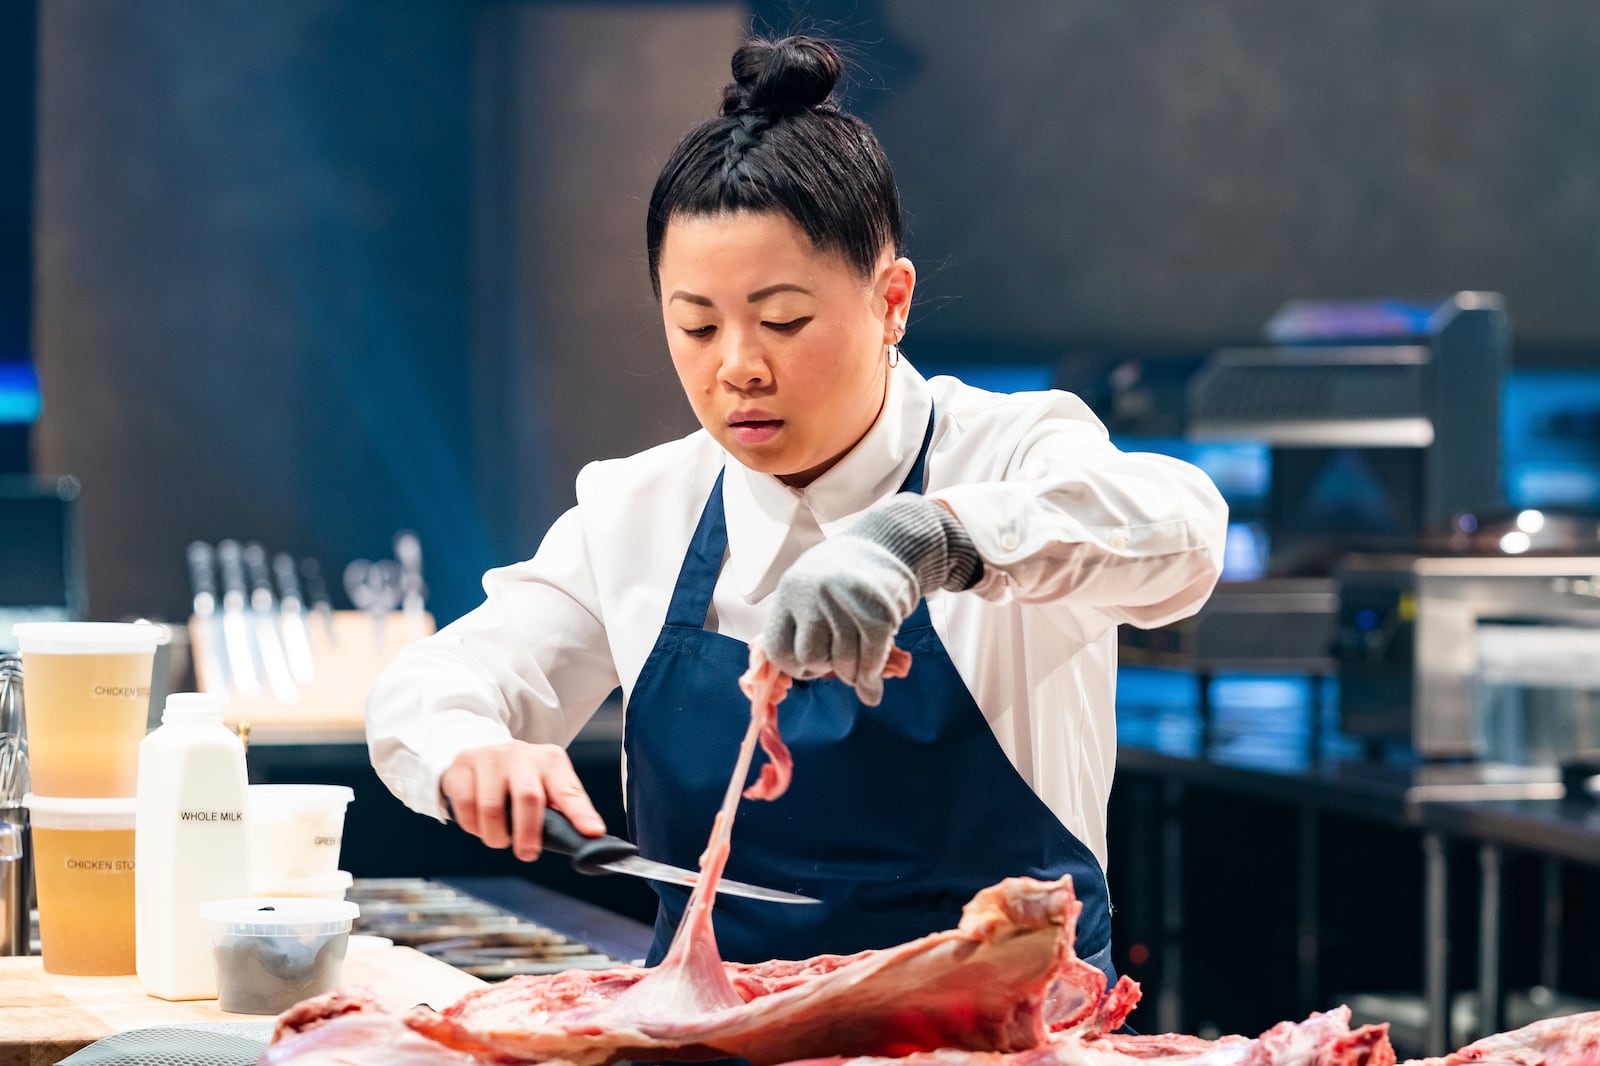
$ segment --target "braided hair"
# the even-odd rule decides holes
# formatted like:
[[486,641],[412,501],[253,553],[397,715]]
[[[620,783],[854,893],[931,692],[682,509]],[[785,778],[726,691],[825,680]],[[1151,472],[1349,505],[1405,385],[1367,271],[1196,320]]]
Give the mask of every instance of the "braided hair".
[[840,253],[864,278],[870,275],[886,245],[900,251],[901,229],[899,198],[887,157],[868,125],[838,108],[833,96],[844,66],[838,51],[825,41],[806,35],[774,40],[751,38],[733,54],[733,82],[724,87],[720,116],[693,128],[678,144],[658,175],[647,213],[647,250],[652,285],[659,299],[659,260],[667,226],[674,217],[705,217],[741,212],[782,212],[803,229],[816,249]]

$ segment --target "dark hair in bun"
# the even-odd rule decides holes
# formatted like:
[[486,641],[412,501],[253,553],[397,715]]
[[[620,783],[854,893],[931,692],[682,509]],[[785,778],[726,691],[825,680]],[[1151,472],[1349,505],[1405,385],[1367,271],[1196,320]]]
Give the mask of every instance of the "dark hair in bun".
[[734,81],[723,89],[722,115],[728,115],[748,110],[765,109],[781,113],[799,111],[829,103],[835,87],[843,74],[843,62],[837,51],[825,41],[807,36],[794,36],[775,41],[759,38],[749,40],[735,52],[732,62]]
[[702,217],[738,212],[780,212],[795,220],[818,249],[838,252],[864,276],[869,275],[886,245],[900,250],[901,230],[899,199],[888,160],[871,129],[859,119],[840,110],[832,97],[845,67],[839,53],[829,42],[806,35],[774,40],[751,38],[733,54],[733,82],[724,88],[721,115],[691,130],[677,145],[659,175],[651,197],[647,219],[647,247],[652,284],[659,298],[659,260],[667,225],[675,217]]

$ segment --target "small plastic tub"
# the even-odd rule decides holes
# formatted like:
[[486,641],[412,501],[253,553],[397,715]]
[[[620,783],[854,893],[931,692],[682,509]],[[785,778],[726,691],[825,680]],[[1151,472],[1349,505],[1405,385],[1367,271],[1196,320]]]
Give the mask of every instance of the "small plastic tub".
[[249,786],[248,827],[252,892],[259,895],[263,889],[282,882],[332,877],[337,874],[347,805],[355,799],[353,789],[343,786],[299,784]]
[[124,975],[135,973],[135,831],[136,801],[132,798],[56,798],[27,794],[23,803],[30,810],[44,971],[48,973],[97,976]]
[[278,1014],[302,1000],[334,989],[340,982],[353,920],[360,914],[354,902],[279,897],[226,900],[203,903],[198,911],[210,930],[216,967],[219,1006],[223,1011],[246,1014]]
[[337,871],[331,876],[291,880],[283,880],[266,883],[256,882],[252,884],[252,895],[259,897],[287,897],[332,900],[343,900],[353,883],[353,875],[347,871]]

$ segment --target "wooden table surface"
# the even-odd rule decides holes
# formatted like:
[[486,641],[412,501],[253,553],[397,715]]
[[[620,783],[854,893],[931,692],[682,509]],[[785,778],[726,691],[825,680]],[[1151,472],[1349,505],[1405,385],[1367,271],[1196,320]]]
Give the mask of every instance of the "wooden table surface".
[[[97,1040],[124,1030],[160,1025],[205,1022],[271,1022],[271,1017],[222,1012],[216,1000],[171,1002],[146,996],[135,977],[76,977],[44,973],[39,957],[0,957],[0,1066],[47,1066]],[[425,1003],[441,1009],[484,982],[412,949],[353,940],[344,967],[342,985],[365,985],[382,998],[404,1007]]]

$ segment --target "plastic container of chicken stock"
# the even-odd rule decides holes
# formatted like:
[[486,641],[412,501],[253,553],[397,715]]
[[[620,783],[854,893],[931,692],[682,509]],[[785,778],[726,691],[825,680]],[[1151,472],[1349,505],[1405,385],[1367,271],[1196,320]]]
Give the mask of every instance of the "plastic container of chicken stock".
[[360,910],[354,902],[290,898],[251,898],[209,902],[199,908],[211,935],[219,1005],[223,1011],[250,1014],[278,1014],[306,998],[330,991],[340,983],[352,925]]
[[49,973],[94,976],[127,975],[135,972],[135,798],[54,798],[29,794],[23,798],[31,818],[44,971]]

